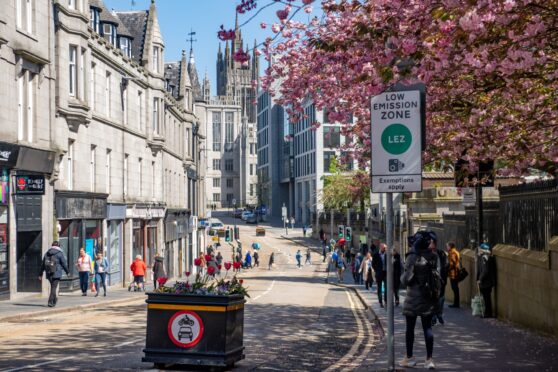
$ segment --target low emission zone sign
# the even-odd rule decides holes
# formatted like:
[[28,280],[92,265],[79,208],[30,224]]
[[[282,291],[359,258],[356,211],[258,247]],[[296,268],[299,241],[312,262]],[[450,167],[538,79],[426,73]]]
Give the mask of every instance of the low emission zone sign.
[[416,192],[422,190],[422,170],[421,147],[422,142],[421,123],[421,93],[418,89],[405,91],[385,92],[372,98],[371,105],[372,187],[372,192]]

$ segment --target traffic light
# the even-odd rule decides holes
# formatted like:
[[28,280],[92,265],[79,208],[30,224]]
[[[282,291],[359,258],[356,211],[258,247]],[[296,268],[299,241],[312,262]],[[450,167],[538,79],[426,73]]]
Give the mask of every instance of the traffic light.
[[344,237],[345,227],[344,225],[338,225],[338,236],[339,238],[343,238]]
[[352,239],[352,228],[347,226],[345,229],[345,238],[347,241],[351,241]]
[[226,242],[230,242],[232,241],[231,236],[231,230],[228,226],[225,231],[225,240]]

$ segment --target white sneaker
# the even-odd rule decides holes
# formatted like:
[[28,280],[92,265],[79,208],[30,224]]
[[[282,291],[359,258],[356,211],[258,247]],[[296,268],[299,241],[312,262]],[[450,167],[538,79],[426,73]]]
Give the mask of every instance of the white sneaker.
[[412,367],[416,366],[417,363],[414,357],[409,358],[405,356],[405,358],[401,360],[400,359],[399,365],[402,367]]
[[435,369],[435,365],[432,358],[425,360],[425,368],[430,369]]

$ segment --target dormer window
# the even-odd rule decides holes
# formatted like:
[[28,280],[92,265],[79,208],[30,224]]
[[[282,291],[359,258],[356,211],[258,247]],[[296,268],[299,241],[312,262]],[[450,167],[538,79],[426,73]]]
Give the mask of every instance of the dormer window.
[[99,33],[100,33],[100,28],[99,30],[100,24],[100,13],[98,9],[96,8],[91,7],[90,10],[90,26],[94,32]]
[[103,23],[103,35],[108,42],[115,47],[116,47],[116,26],[110,23]]
[[159,60],[160,62],[159,55],[159,48],[155,46],[153,48],[153,53],[152,57],[153,71],[157,73],[159,73]]
[[131,58],[131,39],[127,37],[121,36],[119,36],[119,45],[121,50],[123,54],[129,58]]

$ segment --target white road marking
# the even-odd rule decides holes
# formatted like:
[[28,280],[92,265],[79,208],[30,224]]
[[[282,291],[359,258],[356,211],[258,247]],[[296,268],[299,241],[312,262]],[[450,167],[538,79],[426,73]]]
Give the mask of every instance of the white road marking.
[[0,371],[2,372],[11,372],[34,368],[50,364],[56,363],[67,360],[76,358],[76,356],[69,356],[71,357],[67,357],[53,360],[45,362],[32,365],[28,365],[26,366],[13,369],[8,369]]
[[129,345],[145,340],[145,337],[143,337],[130,341],[124,342],[113,347],[118,348],[124,346]]
[[259,295],[255,297],[248,302],[252,302],[269,293],[272,289],[276,281],[277,280],[273,280],[269,287],[262,293]]

